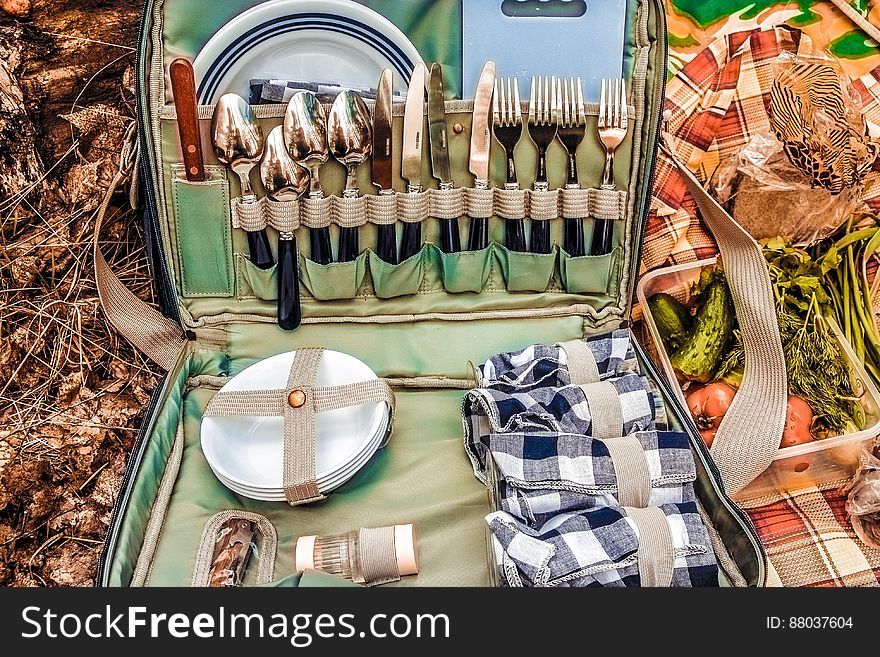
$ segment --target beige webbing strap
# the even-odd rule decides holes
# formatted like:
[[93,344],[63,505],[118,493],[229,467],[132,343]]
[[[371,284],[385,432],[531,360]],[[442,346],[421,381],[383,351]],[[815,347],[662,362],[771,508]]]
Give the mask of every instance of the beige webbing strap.
[[487,188],[465,188],[466,213],[469,217],[476,218],[490,218],[494,213],[493,199],[494,201],[494,193],[493,189]]
[[99,240],[102,226],[112,198],[118,187],[126,181],[136,168],[136,159],[134,133],[135,122],[131,123],[125,138],[119,168],[105,195],[96,215],[93,243],[94,274],[100,302],[109,321],[127,340],[165,370],[170,370],[187,342],[182,328],[131,292],[119,279],[110,267],[102,253]]
[[264,203],[260,200],[252,200],[247,202],[243,202],[241,197],[237,197],[230,200],[230,205],[233,228],[239,228],[248,232],[252,232],[265,229],[267,223],[263,213]]
[[360,528],[358,536],[358,552],[364,584],[368,585],[376,585],[401,580],[396,554],[394,526],[377,528]]
[[267,215],[267,223],[281,233],[293,233],[300,225],[300,218],[299,203],[296,201],[277,201],[264,197],[263,202],[266,204],[264,209]]
[[385,381],[378,379],[337,386],[315,387],[315,378],[323,349],[318,348],[301,348],[296,351],[285,389],[275,389],[240,391],[221,391],[215,394],[205,409],[204,416],[211,417],[238,415],[261,417],[284,416],[283,485],[286,499],[292,505],[301,504],[325,498],[317,488],[315,454],[315,415],[320,412],[374,402],[387,403],[393,416],[394,395]]
[[395,223],[397,219],[397,203],[395,194],[384,193],[380,193],[366,196],[367,210],[369,221],[376,225],[391,225]]
[[301,199],[300,216],[300,220],[302,224],[311,228],[319,228],[326,227],[333,223],[334,219],[334,206],[330,198],[318,197],[309,197]]
[[397,209],[400,221],[407,223],[416,223],[424,221],[427,217],[429,213],[429,201],[428,192],[398,194],[397,199]]
[[364,225],[367,221],[367,198],[363,196],[357,197],[338,197],[334,199],[336,207],[336,222],[340,227],[353,228]]
[[593,383],[600,381],[600,375],[594,354],[582,339],[555,343],[565,354],[571,383],[577,385]]
[[589,404],[592,428],[591,433],[593,437],[604,439],[621,436],[623,432],[623,414],[619,394],[613,384],[607,381],[600,381],[580,386]]
[[560,190],[561,200],[561,216],[570,219],[584,219],[590,217],[589,206],[589,202],[591,189],[576,187],[564,188]]
[[495,214],[504,219],[511,219],[518,220],[524,218],[527,213],[526,200],[528,190],[495,188],[494,192],[495,208]]
[[430,216],[441,219],[456,219],[464,214],[465,210],[464,188],[455,188],[453,189],[432,189],[428,190],[429,205],[429,212]]
[[550,220],[558,217],[559,189],[553,189],[555,190],[543,191],[530,190],[529,195],[529,215],[532,220]]
[[716,239],[733,299],[745,353],[745,363],[743,380],[716,433],[710,452],[719,469],[727,491],[734,495],[768,468],[779,446],[785,422],[787,403],[787,374],[767,264],[760,246],[703,188],[688,168],[678,160],[666,146],[660,145],[677,166],[707,225]]
[[639,545],[637,553],[637,560],[641,583],[641,587],[667,587],[671,586],[674,569],[674,545],[666,517],[662,510],[657,507],[640,508],[624,507],[624,512],[635,523],[639,536]]
[[651,482],[646,455],[639,440],[633,435],[602,439],[607,448],[614,466],[617,483],[617,498],[620,505],[627,507],[643,508],[648,506],[650,496]]

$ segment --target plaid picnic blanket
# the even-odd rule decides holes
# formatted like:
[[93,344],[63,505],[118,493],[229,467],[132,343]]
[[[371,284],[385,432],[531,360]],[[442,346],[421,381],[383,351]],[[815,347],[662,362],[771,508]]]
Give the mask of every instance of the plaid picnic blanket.
[[[759,21],[750,29],[730,32],[718,31],[714,40],[688,53],[688,59],[667,85],[667,128],[674,151],[704,183],[721,161],[736,152],[755,135],[769,129],[767,106],[774,60],[783,50],[800,55],[811,54],[816,45],[805,32]],[[769,586],[829,586],[878,585],[880,581],[880,551],[865,545],[855,535],[844,511],[845,495],[836,489],[822,490],[812,489],[746,509],[755,524],[767,552],[770,565]],[[641,265],[643,272],[662,266],[706,258],[717,254],[715,243],[697,219],[695,205],[673,163],[660,152]],[[880,124],[880,68],[859,71],[851,82],[869,122]],[[865,179],[863,200],[871,209],[880,209],[880,173],[877,164]]]
[[[597,507],[577,513],[559,515],[539,529],[532,529],[504,511],[498,511],[488,515],[486,520],[502,550],[502,567],[504,583],[510,586],[600,586],[625,587],[642,586],[638,560],[640,533],[624,507]],[[707,533],[693,501],[680,504],[669,504],[659,507],[667,519],[674,557],[671,587],[718,586],[718,569]]]

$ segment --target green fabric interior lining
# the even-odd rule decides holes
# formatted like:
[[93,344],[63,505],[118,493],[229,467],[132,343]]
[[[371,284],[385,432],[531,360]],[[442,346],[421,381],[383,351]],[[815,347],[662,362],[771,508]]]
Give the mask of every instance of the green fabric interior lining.
[[184,403],[186,444],[181,468],[165,521],[147,586],[187,586],[190,580],[203,526],[220,509],[244,509],[263,514],[274,524],[280,537],[274,575],[277,580],[294,573],[293,550],[297,536],[309,534],[335,534],[362,527],[374,527],[412,522],[415,526],[421,558],[421,573],[416,577],[403,578],[399,585],[436,586],[486,586],[489,582],[483,517],[489,511],[487,489],[476,479],[462,447],[460,412],[462,390],[396,391],[397,402],[392,439],[357,474],[324,501],[292,508],[283,502],[260,502],[237,496],[216,480],[201,452],[199,435],[202,413],[213,392],[199,389],[189,392]]

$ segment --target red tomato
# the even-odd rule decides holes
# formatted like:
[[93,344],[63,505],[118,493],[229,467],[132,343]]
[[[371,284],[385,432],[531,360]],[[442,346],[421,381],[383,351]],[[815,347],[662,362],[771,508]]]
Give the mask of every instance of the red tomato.
[[810,431],[813,418],[813,411],[805,400],[794,395],[788,395],[787,414],[783,433],[779,448],[789,447],[810,442],[814,439]]
[[697,389],[687,396],[687,402],[690,410],[697,424],[699,429],[717,429],[721,422],[736,392],[735,388],[723,382],[714,382]]

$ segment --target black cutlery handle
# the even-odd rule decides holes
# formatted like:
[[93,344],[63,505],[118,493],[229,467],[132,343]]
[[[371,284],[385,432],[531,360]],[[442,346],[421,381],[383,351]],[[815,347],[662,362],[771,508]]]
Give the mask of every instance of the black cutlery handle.
[[256,231],[246,231],[251,262],[260,269],[268,269],[274,264],[274,260],[269,241],[268,235],[264,228]]
[[310,248],[311,260],[319,264],[325,265],[332,263],[332,254],[331,247],[330,232],[328,227],[321,227],[319,228],[311,228],[309,232],[310,240]]
[[340,229],[339,236],[337,259],[340,262],[346,262],[355,260],[359,252],[359,237],[358,228],[354,227],[345,227]]
[[461,244],[458,219],[440,219],[440,249],[446,253],[461,252]]
[[414,255],[421,249],[422,235],[421,226],[421,222],[409,222],[404,224],[401,242],[399,257],[401,262]]
[[377,244],[376,253],[380,259],[390,264],[398,264],[398,259],[396,241],[396,234],[394,224],[383,224],[377,226]]
[[282,329],[289,330],[295,329],[301,323],[302,313],[300,297],[297,255],[297,249],[295,237],[288,239],[281,237],[278,242],[277,293],[277,318],[278,324]]
[[613,230],[613,222],[606,219],[596,219],[595,221],[590,253],[592,255],[603,255],[609,253],[611,249]]
[[551,253],[550,224],[549,220],[535,220],[533,219],[531,223],[530,246],[529,250],[533,253]]
[[585,255],[585,239],[582,220],[580,219],[567,218],[564,222],[564,249],[571,256],[576,257]]
[[524,223],[523,219],[504,219],[505,241],[505,245],[510,251],[525,252],[527,251],[525,235]]
[[471,218],[468,239],[468,251],[474,251],[482,250],[488,246],[488,218]]

